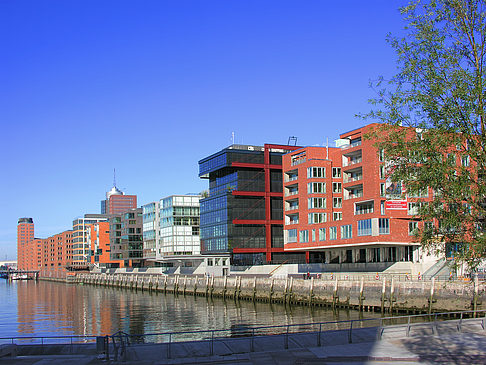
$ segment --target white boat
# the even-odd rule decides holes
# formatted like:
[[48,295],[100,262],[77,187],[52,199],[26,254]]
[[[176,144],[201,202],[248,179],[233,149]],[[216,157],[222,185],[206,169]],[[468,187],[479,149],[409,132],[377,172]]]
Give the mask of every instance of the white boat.
[[11,280],[28,280],[31,278],[27,275],[29,274],[12,274],[11,276]]

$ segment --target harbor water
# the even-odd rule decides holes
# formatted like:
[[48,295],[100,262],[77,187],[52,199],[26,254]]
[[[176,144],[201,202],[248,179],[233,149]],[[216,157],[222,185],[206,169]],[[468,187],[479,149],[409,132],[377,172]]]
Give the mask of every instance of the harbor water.
[[[353,319],[381,316],[379,313],[367,312],[363,314],[353,310],[334,310],[323,307],[289,306],[274,304],[228,299],[178,295],[87,285],[71,284],[43,281],[14,281],[0,280],[0,297],[2,301],[0,308],[0,337],[10,337],[91,335],[98,336],[110,335],[119,331],[134,335],[139,334],[210,330],[227,330],[226,335],[245,327],[281,325]],[[196,339],[206,337],[198,333],[187,335],[182,339]]]

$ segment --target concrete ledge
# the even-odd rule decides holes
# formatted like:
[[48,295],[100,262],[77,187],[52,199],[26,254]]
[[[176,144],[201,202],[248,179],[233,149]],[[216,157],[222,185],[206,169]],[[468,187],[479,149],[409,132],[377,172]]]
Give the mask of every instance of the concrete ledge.
[[17,355],[17,345],[12,344],[8,344],[6,345],[0,345],[0,358],[9,356],[10,357],[16,357]]

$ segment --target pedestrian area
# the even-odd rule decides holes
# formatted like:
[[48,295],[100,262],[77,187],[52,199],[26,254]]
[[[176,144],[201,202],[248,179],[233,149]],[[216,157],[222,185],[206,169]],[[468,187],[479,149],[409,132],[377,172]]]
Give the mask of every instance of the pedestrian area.
[[132,364],[284,364],[441,364],[486,364],[486,335],[484,318],[472,319],[452,320],[423,323],[396,325],[346,330],[319,332],[285,334],[249,337],[229,338],[168,344],[139,344],[126,347],[124,351],[115,354],[110,354],[110,361],[102,354],[97,354],[95,346],[75,346],[74,350],[52,345],[44,345],[44,354],[0,358],[0,364]]

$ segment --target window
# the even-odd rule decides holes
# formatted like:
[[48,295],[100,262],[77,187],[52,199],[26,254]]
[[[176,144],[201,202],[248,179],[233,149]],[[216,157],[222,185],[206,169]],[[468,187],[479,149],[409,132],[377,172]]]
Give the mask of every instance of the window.
[[316,233],[314,228],[312,231],[312,242],[315,242],[316,240]]
[[339,183],[332,183],[333,189],[333,193],[341,193],[342,189],[341,185],[343,184]]
[[318,235],[319,242],[320,241],[325,241],[326,237],[326,235],[325,228],[319,228]]
[[467,167],[471,166],[470,165],[470,157],[466,155],[467,156],[462,156],[461,161],[462,166]]
[[411,235],[415,235],[417,233],[418,229],[418,222],[410,221],[412,222],[409,222],[408,234]]
[[308,209],[325,209],[326,207],[326,198],[308,198]]
[[320,182],[311,182],[313,183],[308,183],[308,194],[313,194],[317,193],[319,194],[326,193],[326,183]]
[[380,203],[380,213],[381,215],[385,215],[385,203],[386,202],[382,201]]
[[390,234],[389,218],[379,218],[379,234],[382,235],[386,234]]
[[314,224],[323,223],[327,221],[327,214],[325,213],[309,213],[308,216],[308,224]]
[[342,208],[342,198],[338,197],[339,198],[333,198],[333,208]]
[[385,179],[386,179],[385,167],[384,165],[380,165],[379,172],[380,179],[384,180]]
[[385,160],[385,153],[384,149],[380,149],[379,152],[379,160],[380,162],[384,162]]
[[414,192],[407,192],[408,197],[417,198],[423,198],[428,197],[428,188],[424,188]]
[[381,197],[385,197],[386,195],[386,190],[385,185],[384,183],[380,183],[380,195]]
[[341,226],[341,239],[348,239],[352,238],[352,225],[345,225]]
[[307,178],[325,178],[325,167],[310,167],[308,168],[307,169]]
[[287,231],[288,233],[288,242],[290,243],[297,242],[297,230],[295,229],[291,229]]
[[370,236],[372,233],[372,223],[371,219],[367,219],[365,220],[359,220],[358,223],[358,229],[357,236]]
[[333,212],[333,219],[334,221],[338,221],[342,220],[342,212]]
[[339,167],[333,167],[332,170],[332,177],[335,178],[341,178],[341,168]]
[[356,203],[355,206],[355,215],[358,215],[372,213],[374,212],[374,203],[373,201],[369,201],[369,202],[360,203]]
[[299,232],[299,242],[304,243],[308,242],[309,241],[309,237],[308,232],[307,230],[303,230]]
[[337,238],[337,227],[330,227],[329,230],[329,239],[332,240],[336,240]]

